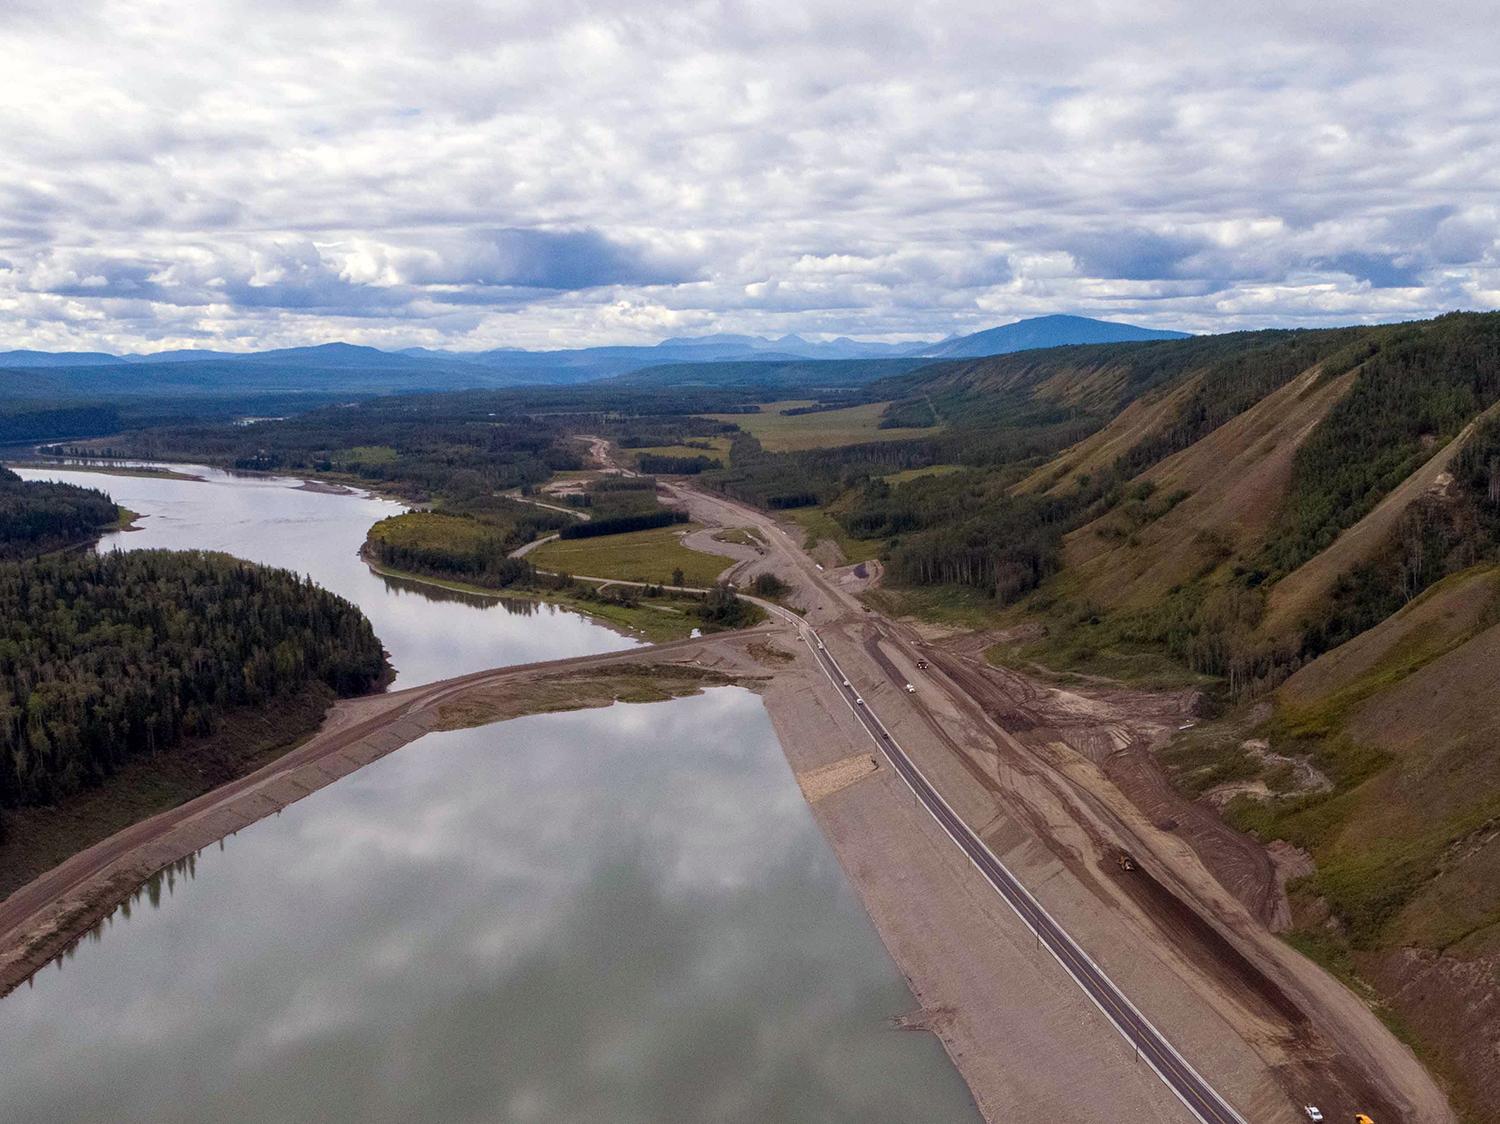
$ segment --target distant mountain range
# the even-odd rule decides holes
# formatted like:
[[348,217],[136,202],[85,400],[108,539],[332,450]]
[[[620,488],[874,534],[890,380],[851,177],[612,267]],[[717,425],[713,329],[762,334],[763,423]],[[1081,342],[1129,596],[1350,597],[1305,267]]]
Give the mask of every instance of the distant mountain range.
[[519,365],[578,369],[629,363],[632,369],[674,362],[922,357],[943,358],[974,357],[1071,344],[1186,338],[1189,333],[1151,329],[1070,315],[1051,315],[1024,320],[971,334],[916,344],[889,344],[842,338],[816,343],[792,334],[775,339],[729,334],[670,338],[652,346],[609,346],[539,351],[507,348],[467,352],[410,348],[391,353],[360,345],[337,343],[254,352],[182,349],[153,353],[117,355],[101,352],[52,352],[21,350],[0,352],[0,368],[99,366],[212,361],[309,362],[327,366],[404,366],[410,360],[497,366]]
[[345,342],[244,353],[183,349],[147,354],[115,355],[99,352],[46,352],[30,350],[0,351],[0,397],[146,396],[165,394],[196,396],[252,392],[349,394],[582,383],[649,369],[658,383],[663,369],[675,366],[736,363],[796,365],[838,360],[840,383],[869,381],[895,372],[887,361],[874,363],[866,380],[847,368],[850,360],[900,360],[899,369],[910,369],[919,360],[975,357],[1070,344],[1180,338],[1186,335],[1079,317],[1058,315],[1030,319],[976,333],[913,345],[866,342],[843,337],[816,343],[791,334],[776,339],[725,334],[669,339],[653,346],[612,346],[542,351],[507,349],[467,352],[413,348],[391,352]]

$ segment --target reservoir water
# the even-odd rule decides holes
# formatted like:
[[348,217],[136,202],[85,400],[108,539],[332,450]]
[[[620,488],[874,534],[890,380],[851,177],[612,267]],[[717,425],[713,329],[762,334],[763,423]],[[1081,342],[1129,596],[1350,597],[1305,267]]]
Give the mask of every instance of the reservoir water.
[[[430,734],[162,874],[61,961],[0,1002],[0,1120],[22,1124],[257,1122],[552,1122],[783,1124],[978,1121],[970,1095],[934,1038],[887,1025],[915,1005],[810,815],[757,695],[718,687],[697,698],[525,718],[477,729]],[[486,666],[614,648],[630,642],[570,612],[512,613],[494,604],[436,600],[373,576],[353,554],[370,522],[399,508],[379,500],[305,492],[282,482],[213,475],[206,482],[46,473],[104,489],[149,519],[120,546],[211,547],[303,571],[364,607],[409,685]]]

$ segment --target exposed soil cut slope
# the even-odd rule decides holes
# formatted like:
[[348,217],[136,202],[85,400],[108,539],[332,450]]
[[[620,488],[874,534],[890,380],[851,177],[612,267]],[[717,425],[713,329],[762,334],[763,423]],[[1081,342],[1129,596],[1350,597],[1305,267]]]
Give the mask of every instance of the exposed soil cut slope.
[[1258,546],[1287,490],[1297,447],[1353,384],[1353,372],[1323,381],[1315,368],[1304,373],[1190,447],[1162,461],[1132,482],[1154,484],[1153,499],[1186,496],[1144,526],[1132,528],[1115,511],[1067,535],[1064,562],[1091,599],[1109,608],[1147,603],[1239,552]]
[[1398,528],[1403,513],[1425,494],[1441,487],[1441,479],[1481,422],[1495,414],[1494,407],[1469,424],[1363,518],[1340,534],[1333,544],[1278,582],[1271,590],[1262,630],[1268,636],[1282,637],[1295,630],[1301,618],[1309,614],[1330,592],[1340,576],[1384,549]]
[[1014,493],[1031,492],[1058,495],[1074,487],[1080,476],[1107,467],[1146,438],[1156,433],[1170,420],[1197,389],[1202,379],[1195,375],[1165,393],[1147,395],[1132,402],[1105,427],[1074,445],[1018,483],[1013,489]]

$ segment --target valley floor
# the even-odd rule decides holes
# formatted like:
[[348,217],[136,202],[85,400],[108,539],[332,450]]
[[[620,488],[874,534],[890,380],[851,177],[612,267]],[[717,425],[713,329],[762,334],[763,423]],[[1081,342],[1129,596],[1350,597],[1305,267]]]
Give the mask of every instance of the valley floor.
[[[941,642],[870,611],[854,595],[872,569],[825,573],[799,548],[787,528],[768,516],[676,484],[667,488],[704,528],[752,527],[752,542],[724,542],[702,532],[691,545],[733,558],[736,582],[765,570],[778,574],[882,721],[959,814],[1178,1049],[1249,1121],[1293,1124],[1310,1101],[1334,1119],[1365,1110],[1383,1123],[1452,1120],[1442,1093],[1413,1057],[1355,996],[1271,934],[1283,899],[1274,865],[1241,855],[1241,875],[1221,884],[1214,848],[1242,848],[1160,787],[1139,755],[1155,734],[1180,719],[1172,704],[1077,694],[1065,699],[1022,676],[990,669],[960,642]],[[857,717],[784,620],[758,629],[608,655],[491,671],[339,704],[316,736],[266,769],[133,827],[70,860],[0,903],[0,984],[12,988],[156,870],[440,726],[495,721],[527,712],[693,691],[706,682],[739,682],[761,691],[787,757],[822,827],[916,999],[901,1024],[938,1035],[988,1119],[1009,1124],[1062,1120],[1184,1121],[1192,1118],[1035,939],[884,763]]]

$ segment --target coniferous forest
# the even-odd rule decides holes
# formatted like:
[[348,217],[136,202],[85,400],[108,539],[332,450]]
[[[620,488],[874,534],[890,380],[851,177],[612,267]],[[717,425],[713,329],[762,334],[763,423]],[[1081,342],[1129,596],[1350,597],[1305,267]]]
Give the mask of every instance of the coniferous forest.
[[118,510],[111,498],[102,491],[58,483],[25,481],[8,469],[0,466],[0,560],[25,557],[89,540],[103,528],[118,520]]
[[187,736],[209,734],[230,708],[266,705],[315,681],[340,694],[359,693],[379,683],[384,670],[383,649],[359,608],[292,573],[205,552],[145,551],[56,555],[0,567],[0,806],[51,802],[107,777],[130,757],[167,750]]

